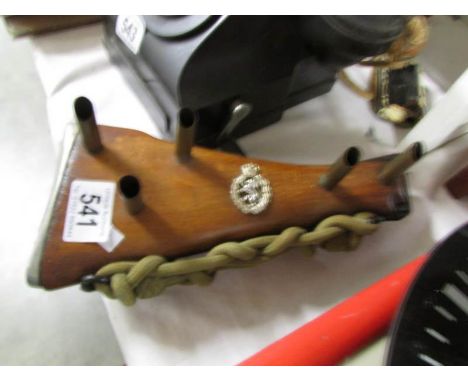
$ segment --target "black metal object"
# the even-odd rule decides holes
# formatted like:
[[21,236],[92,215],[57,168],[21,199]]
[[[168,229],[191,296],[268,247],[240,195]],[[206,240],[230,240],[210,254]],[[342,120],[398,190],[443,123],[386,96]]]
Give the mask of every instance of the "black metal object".
[[407,296],[401,308],[392,330],[392,336],[386,362],[390,365],[468,365],[468,223],[452,235],[433,251],[432,255],[420,271]]
[[86,275],[81,278],[80,285],[82,290],[86,292],[91,292],[95,290],[95,283],[97,283],[109,285],[110,281],[109,277],[92,275]]
[[376,77],[376,95],[373,99],[371,104],[374,111],[378,114],[383,109],[392,105],[402,108],[405,112],[406,118],[399,122],[395,122],[398,126],[408,128],[413,126],[424,116],[426,103],[425,90],[420,84],[419,75],[419,68],[417,64],[408,64],[401,68],[377,68]]
[[211,147],[223,146],[218,136],[231,121],[234,102],[248,104],[252,108],[247,116],[241,120],[224,140],[236,138],[270,124],[280,119],[284,110],[300,103],[328,92],[334,84],[337,71],[366,57],[383,53],[404,28],[405,18],[401,16],[167,16],[145,16],[146,31],[138,53],[134,54],[115,34],[117,17],[108,17],[106,21],[106,45],[114,61],[121,66],[129,81],[142,96],[142,100],[160,128],[166,132],[168,138],[175,138],[178,109],[189,108],[199,113],[199,122],[196,134],[196,143]]

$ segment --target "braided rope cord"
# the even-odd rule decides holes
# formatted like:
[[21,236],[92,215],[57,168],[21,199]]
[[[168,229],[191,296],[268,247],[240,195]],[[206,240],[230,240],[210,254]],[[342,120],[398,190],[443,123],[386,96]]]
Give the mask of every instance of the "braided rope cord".
[[389,48],[388,51],[380,55],[361,61],[361,65],[374,66],[381,66],[393,68],[398,68],[404,66],[413,59],[420,53],[427,43],[429,35],[429,27],[428,22],[425,16],[413,16],[407,23],[401,36],[394,41]]
[[97,279],[104,277],[111,279],[108,284],[96,281],[94,285],[96,290],[111,298],[120,300],[124,305],[133,305],[138,297],[144,299],[157,296],[170,286],[178,284],[187,285],[193,284],[203,286],[212,282],[217,271],[224,269],[250,267],[271,260],[289,248],[311,246],[319,246],[330,251],[349,251],[357,248],[363,236],[373,233],[377,229],[377,225],[374,221],[375,215],[364,211],[353,216],[343,215],[336,215],[325,219],[311,232],[299,227],[289,227],[277,235],[270,235],[257,237],[240,242],[227,242],[216,246],[205,255],[199,257],[183,258],[172,261],[158,255],[149,255],[138,261],[124,261],[111,263],[103,267],[96,273]]

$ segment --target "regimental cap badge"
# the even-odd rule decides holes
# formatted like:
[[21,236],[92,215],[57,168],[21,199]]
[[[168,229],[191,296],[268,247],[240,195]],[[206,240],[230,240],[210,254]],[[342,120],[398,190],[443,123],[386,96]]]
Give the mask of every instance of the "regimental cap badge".
[[272,198],[272,191],[269,181],[260,174],[260,166],[251,163],[241,165],[241,174],[232,181],[230,192],[231,198],[236,207],[245,214],[258,214],[266,209]]

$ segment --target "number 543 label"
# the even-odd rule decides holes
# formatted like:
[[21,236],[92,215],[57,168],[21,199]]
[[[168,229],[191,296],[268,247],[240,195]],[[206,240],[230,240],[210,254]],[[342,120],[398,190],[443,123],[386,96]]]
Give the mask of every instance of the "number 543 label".
[[146,27],[144,19],[140,16],[120,15],[117,19],[116,24],[115,31],[117,35],[134,54],[137,54],[139,50],[145,34]]
[[66,242],[104,242],[108,240],[112,225],[112,220],[115,192],[115,183],[102,181],[74,180],[71,185],[63,233],[63,240]]

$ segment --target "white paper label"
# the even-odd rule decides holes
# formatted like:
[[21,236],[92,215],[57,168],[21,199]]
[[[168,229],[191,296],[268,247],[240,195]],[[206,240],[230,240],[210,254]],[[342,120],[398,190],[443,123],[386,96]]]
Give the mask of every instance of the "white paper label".
[[105,242],[108,240],[112,225],[112,220],[115,192],[116,187],[114,182],[79,180],[74,180],[71,185],[63,234],[63,240],[66,242]]
[[124,236],[122,232],[118,230],[115,226],[112,226],[111,229],[108,240],[106,242],[98,243],[100,246],[108,252],[112,252],[120,243],[124,238]]
[[117,19],[115,32],[117,35],[134,54],[137,54],[140,48],[145,33],[146,27],[144,20],[141,16],[120,15]]

